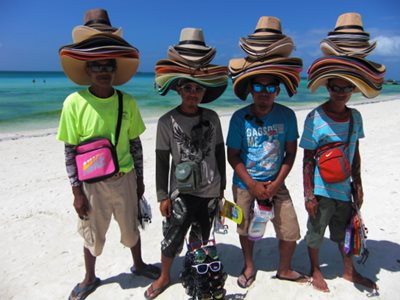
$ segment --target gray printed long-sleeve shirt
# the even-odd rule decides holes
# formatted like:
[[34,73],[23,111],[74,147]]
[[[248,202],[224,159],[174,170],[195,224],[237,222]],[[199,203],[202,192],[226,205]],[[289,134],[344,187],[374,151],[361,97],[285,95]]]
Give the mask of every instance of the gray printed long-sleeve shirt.
[[[188,161],[194,161],[199,164],[201,172],[201,183],[198,191],[191,193],[192,195],[204,198],[218,197],[225,188],[226,184],[226,169],[224,141],[220,121],[217,113],[209,109],[201,108],[202,115],[190,116],[183,114],[178,107],[163,115],[159,120],[157,128],[156,149],[156,185],[158,202],[170,197],[169,193],[173,192],[176,188],[176,180],[174,174],[176,165],[181,162]],[[200,130],[202,137],[200,142],[196,143],[193,139],[192,127],[199,128],[200,119],[202,119]],[[170,165],[170,156],[173,158]]]

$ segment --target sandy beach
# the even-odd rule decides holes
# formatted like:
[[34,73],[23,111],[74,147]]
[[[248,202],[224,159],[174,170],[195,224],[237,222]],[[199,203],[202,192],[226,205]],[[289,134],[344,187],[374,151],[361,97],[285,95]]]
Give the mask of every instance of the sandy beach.
[[[0,299],[53,299],[66,299],[74,285],[82,279],[84,274],[82,240],[76,232],[76,214],[72,205],[72,196],[64,165],[63,144],[56,140],[54,129],[45,131],[0,136],[1,168],[0,181],[1,206],[0,211],[0,237],[2,250],[0,254]],[[398,216],[400,212],[400,158],[399,154],[400,142],[400,100],[356,105],[363,117],[366,138],[359,141],[362,160],[362,176],[365,196],[362,214],[369,231],[367,245],[371,254],[365,265],[356,265],[359,271],[377,282],[380,288],[379,295],[374,295],[375,299],[400,299],[398,284],[400,280],[400,236]],[[286,282],[274,279],[278,259],[277,242],[271,223],[267,228],[264,238],[255,245],[255,256],[258,270],[256,282],[247,290],[238,287],[236,281],[243,265],[241,251],[234,223],[228,220],[229,234],[216,236],[221,260],[228,277],[225,286],[227,293],[226,299],[366,299],[372,292],[341,279],[342,267],[340,255],[335,244],[326,239],[321,250],[321,265],[331,291],[327,295],[315,290],[311,285]],[[114,220],[109,230],[104,251],[97,261],[97,276],[101,278],[103,284],[87,299],[143,299],[143,293],[152,280],[141,277],[135,277],[128,271],[132,263],[130,252],[119,243],[119,230]],[[160,259],[161,219],[155,194],[155,158],[154,154],[156,123],[146,123],[147,129],[142,136],[144,151],[146,197],[151,203],[153,210],[153,221],[142,233],[142,251],[145,262],[159,264]],[[302,185],[302,149],[299,149],[295,164],[286,181],[294,202],[299,219],[302,237],[305,235],[307,214],[304,208]],[[172,271],[172,285],[156,299],[188,299],[179,280],[183,262],[183,253],[175,260]],[[308,273],[309,267],[306,244],[300,239],[292,263],[295,270]],[[304,119],[309,110],[296,111],[300,134],[302,133]],[[228,186],[225,194],[227,199],[232,199],[231,185],[232,169],[227,165]],[[225,138],[227,133],[230,115],[224,114],[221,119]]]

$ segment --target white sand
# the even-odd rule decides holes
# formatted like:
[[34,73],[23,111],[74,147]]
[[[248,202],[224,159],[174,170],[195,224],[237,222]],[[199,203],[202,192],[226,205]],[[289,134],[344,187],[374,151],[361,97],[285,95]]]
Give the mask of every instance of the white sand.
[[[0,237],[2,248],[0,254],[0,299],[66,299],[74,285],[84,277],[82,241],[76,230],[76,214],[72,205],[72,197],[64,166],[63,144],[57,141],[53,132],[29,133],[16,139],[0,137],[1,162],[0,189],[1,200],[0,217]],[[365,202],[362,212],[369,231],[368,242],[370,256],[366,264],[356,266],[362,273],[377,281],[380,288],[380,299],[399,299],[400,265],[400,233],[398,228],[400,209],[399,193],[400,189],[399,175],[400,159],[400,101],[387,101],[357,106],[363,116],[366,138],[361,140],[362,170],[365,195]],[[314,290],[312,286],[280,281],[270,278],[275,274],[278,256],[277,243],[270,223],[263,240],[257,243],[255,249],[258,271],[257,280],[247,291],[238,287],[236,281],[243,264],[241,252],[234,224],[227,220],[230,230],[227,235],[217,235],[219,251],[225,269],[229,276],[226,282],[227,299],[365,299],[369,292],[340,278],[342,270],[340,255],[335,244],[326,239],[321,251],[321,265],[331,291],[328,295]],[[118,227],[113,220],[104,252],[97,260],[97,274],[104,282],[88,299],[143,299],[143,293],[152,280],[141,277],[134,277],[128,272],[132,263],[130,252],[120,244]],[[160,264],[161,218],[155,196],[154,152],[156,124],[147,124],[147,129],[142,138],[144,149],[146,196],[152,203],[154,217],[153,222],[142,234],[142,252],[146,262]],[[286,181],[295,204],[303,237],[305,233],[307,216],[303,205],[301,165],[302,153],[300,148],[293,170]],[[178,278],[183,262],[182,256],[175,260],[172,272],[173,283],[158,299],[188,299]],[[307,273],[309,266],[305,242],[300,240],[293,261],[293,268]],[[303,122],[308,110],[296,111],[300,133],[303,128]],[[232,172],[228,164],[228,186],[225,197],[232,199],[230,183]],[[227,131],[230,116],[224,115],[221,119],[225,136]]]

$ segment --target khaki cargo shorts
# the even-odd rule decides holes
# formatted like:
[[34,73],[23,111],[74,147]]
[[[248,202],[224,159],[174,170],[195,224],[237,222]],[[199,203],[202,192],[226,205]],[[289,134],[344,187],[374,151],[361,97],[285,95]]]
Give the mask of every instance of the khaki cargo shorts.
[[[274,198],[274,213],[275,217],[271,220],[274,226],[276,236],[279,240],[288,241],[296,241],[300,239],[300,229],[296,214],[289,192],[286,187],[282,186]],[[234,185],[232,186],[234,201],[243,209],[243,222],[237,226],[237,233],[240,235],[247,236],[251,218],[252,206],[255,199],[246,189],[241,189]]]
[[135,246],[138,241],[140,233],[138,228],[137,209],[137,188],[135,171],[133,170],[125,174],[115,176],[99,182],[89,184],[83,183],[83,190],[89,201],[90,207],[87,221],[78,219],[78,231],[84,240],[84,247],[90,250],[92,256],[99,256],[102,252],[106,238],[106,233],[113,215],[119,226],[121,234],[121,243],[128,248]]

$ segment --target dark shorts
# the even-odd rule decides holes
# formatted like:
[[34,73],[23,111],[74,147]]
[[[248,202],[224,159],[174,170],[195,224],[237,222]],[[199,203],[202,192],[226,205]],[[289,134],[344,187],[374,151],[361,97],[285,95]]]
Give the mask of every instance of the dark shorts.
[[329,225],[330,237],[331,240],[338,243],[343,243],[345,236],[345,229],[351,218],[352,214],[352,205],[351,201],[342,201],[324,197],[322,196],[317,196],[318,204],[318,209],[316,218],[309,218],[307,224],[307,231],[305,239],[308,247],[313,248],[318,248],[321,246],[326,229]]
[[181,194],[179,197],[172,201],[172,210],[171,217],[163,221],[163,231],[164,239],[161,243],[161,250],[163,255],[167,257],[174,257],[180,253],[185,237],[190,226],[192,225],[190,236],[190,240],[201,240],[205,241],[209,239],[209,237],[216,211],[218,200],[217,198],[201,198],[194,196]]

